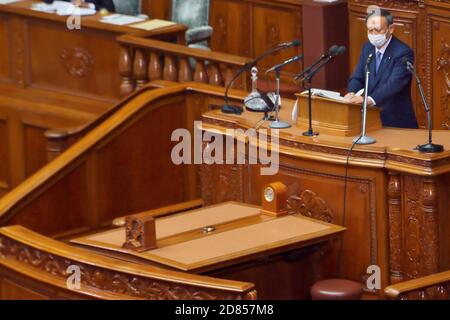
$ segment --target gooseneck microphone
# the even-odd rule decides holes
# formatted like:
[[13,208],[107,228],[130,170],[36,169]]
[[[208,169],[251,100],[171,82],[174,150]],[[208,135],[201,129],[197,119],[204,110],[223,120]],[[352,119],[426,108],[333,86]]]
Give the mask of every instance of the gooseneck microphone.
[[309,66],[300,73],[295,76],[293,80],[297,80],[304,77],[307,74],[315,67],[321,62],[325,59],[332,55],[336,53],[340,46],[334,45],[329,48],[329,49],[326,53],[322,54],[320,58],[311,65]]
[[292,63],[297,61],[303,58],[303,55],[301,54],[298,55],[293,57],[283,62],[272,67],[265,72],[268,73],[274,71],[279,70],[285,66]]
[[238,114],[242,113],[242,108],[235,106],[229,105],[228,100],[228,92],[235,80],[244,72],[248,71],[254,66],[261,60],[268,56],[277,52],[289,48],[298,46],[302,43],[298,40],[295,40],[290,42],[281,43],[266,51],[257,57],[253,60],[247,63],[236,72],[228,84],[227,84],[225,92],[224,99],[225,104],[222,108],[222,112],[227,113],[234,113]]
[[308,99],[309,123],[308,130],[302,133],[302,135],[311,137],[319,134],[318,132],[314,132],[312,126],[312,79],[318,71],[337,56],[346,53],[346,46],[340,46],[334,45],[329,48],[328,52],[323,54],[317,61],[307,68],[301,73],[295,76],[293,80],[299,80],[303,82],[303,87],[308,90]]
[[443,152],[444,149],[442,145],[437,144],[433,144],[432,139],[432,120],[429,106],[422,87],[421,81],[415,70],[414,66],[410,60],[406,57],[403,57],[402,62],[406,67],[407,70],[413,74],[416,80],[424,107],[427,115],[429,135],[428,136],[428,143],[417,146],[418,151],[422,153],[434,153]]
[[303,81],[313,78],[315,74],[319,71],[328,63],[336,57],[345,53],[346,51],[346,46],[341,46],[334,45],[330,47],[327,53],[323,54],[319,59],[319,60],[314,63],[302,72],[294,77],[294,80],[298,80]]

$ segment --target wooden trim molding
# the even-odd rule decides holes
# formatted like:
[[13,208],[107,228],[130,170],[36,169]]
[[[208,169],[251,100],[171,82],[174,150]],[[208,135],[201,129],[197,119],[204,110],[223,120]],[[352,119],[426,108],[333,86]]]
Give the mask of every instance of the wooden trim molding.
[[118,299],[129,298],[152,299],[186,299],[190,300],[231,299],[256,299],[257,295],[253,285],[249,283],[218,279],[172,271],[159,268],[126,262],[94,254],[59,242],[40,235],[20,226],[0,228],[0,264],[5,267],[27,276],[67,290],[66,283],[68,275],[66,270],[71,264],[79,267],[81,271],[81,288],[77,293],[103,299],[114,297]]

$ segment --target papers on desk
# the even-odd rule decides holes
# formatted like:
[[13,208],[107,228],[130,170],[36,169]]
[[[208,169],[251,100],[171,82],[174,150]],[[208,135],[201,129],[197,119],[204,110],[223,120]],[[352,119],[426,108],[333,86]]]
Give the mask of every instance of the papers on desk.
[[23,0],[0,0],[0,4],[6,4],[4,5],[8,4],[21,1]]
[[96,12],[94,4],[88,2],[89,8],[80,8],[75,6],[69,2],[61,1],[55,1],[51,4],[41,3],[37,3],[32,5],[31,9],[37,11],[49,13],[55,13],[60,16],[65,16],[76,15],[81,16],[94,15]]
[[[312,95],[326,98],[339,101],[346,101],[346,99],[342,96],[341,96],[339,92],[332,91],[320,89],[317,89],[313,88],[312,91]],[[305,91],[301,93],[306,95],[308,92],[309,91]]]
[[131,25],[129,26],[131,27],[140,29],[148,31],[157,29],[174,25],[176,24],[175,22],[171,21],[157,19],[153,19],[151,20],[150,20]]
[[120,14],[113,14],[103,17],[100,21],[100,22],[109,24],[118,25],[127,25],[129,24],[141,22],[145,20],[145,19],[133,16],[126,15]]

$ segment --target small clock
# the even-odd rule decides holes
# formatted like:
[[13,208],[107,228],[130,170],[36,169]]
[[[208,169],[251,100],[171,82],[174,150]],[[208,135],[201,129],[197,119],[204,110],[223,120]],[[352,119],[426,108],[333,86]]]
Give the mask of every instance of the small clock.
[[273,188],[269,186],[264,189],[264,200],[268,202],[272,202],[273,201],[275,196],[275,192]]
[[273,182],[265,185],[262,191],[262,208],[261,212],[264,214],[274,216],[282,216],[287,214],[287,210],[286,206],[287,202],[287,187],[282,182],[276,181],[278,182]]

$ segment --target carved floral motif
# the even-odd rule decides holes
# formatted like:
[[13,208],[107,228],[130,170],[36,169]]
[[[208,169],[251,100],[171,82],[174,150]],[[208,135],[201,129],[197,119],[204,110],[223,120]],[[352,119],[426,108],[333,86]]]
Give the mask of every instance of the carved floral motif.
[[444,86],[442,95],[440,99],[441,110],[443,117],[440,127],[450,129],[450,112],[448,104],[450,93],[450,45],[446,42],[444,38],[441,38],[441,56],[437,60],[437,70],[442,72],[444,80],[442,84]]
[[287,203],[288,212],[292,214],[296,213],[309,217],[317,219],[330,223],[334,221],[334,216],[331,210],[323,199],[310,190],[305,190],[299,195],[293,195],[288,198]]
[[0,235],[0,259],[16,260],[28,266],[38,270],[66,280],[68,275],[66,271],[69,266],[74,264],[80,266],[82,290],[92,288],[99,289],[106,292],[117,294],[121,294],[138,298],[156,300],[181,299],[196,300],[235,299],[256,299],[256,292],[252,291],[245,293],[233,293],[223,292],[219,290],[195,287],[190,285],[185,285],[133,275],[82,263],[81,261],[74,261],[42,251],[18,242],[4,236]]
[[90,71],[94,63],[92,56],[85,50],[80,48],[73,48],[69,49],[64,49],[61,53],[60,57],[63,65],[68,72],[73,76],[80,77],[85,77]]

